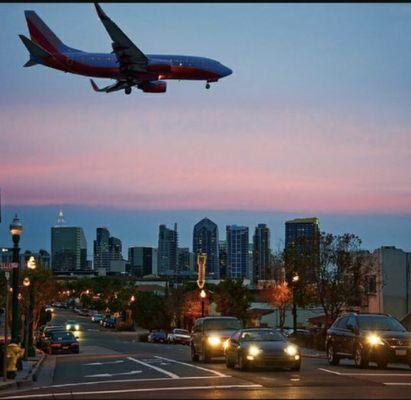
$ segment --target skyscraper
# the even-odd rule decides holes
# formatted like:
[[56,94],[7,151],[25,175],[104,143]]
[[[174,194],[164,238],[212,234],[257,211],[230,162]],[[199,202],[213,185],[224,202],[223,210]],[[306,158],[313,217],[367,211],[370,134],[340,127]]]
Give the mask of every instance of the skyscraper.
[[249,231],[248,227],[242,226],[232,225],[226,227],[227,243],[227,276],[233,278],[248,278],[249,258]]
[[193,252],[196,258],[199,253],[207,253],[206,270],[206,276],[213,279],[220,279],[219,256],[219,250],[218,229],[217,225],[208,218],[204,218],[195,225],[193,231]]
[[168,228],[164,225],[159,226],[158,256],[158,275],[175,275],[177,272],[177,249],[178,245],[177,224],[174,225],[174,230]]
[[139,277],[152,274],[153,272],[153,250],[156,250],[151,247],[143,247],[136,246],[128,248],[128,261],[130,265],[131,270],[131,274]]
[[52,267],[53,272],[73,272],[87,269],[87,242],[82,228],[65,226],[64,216],[62,211],[60,211],[57,225],[51,228],[51,245]]
[[271,251],[270,250],[270,231],[266,224],[260,224],[255,228],[255,232],[253,238],[253,272],[252,281],[256,284],[258,280],[265,280],[272,279],[270,268]]
[[225,241],[219,241],[219,263],[220,275],[220,279],[222,279],[226,278],[227,274],[227,242]]
[[94,254],[94,270],[98,270],[103,267],[107,272],[109,270],[110,264],[109,243],[110,233],[108,229],[104,227],[96,228],[96,240],[94,240],[93,252]]

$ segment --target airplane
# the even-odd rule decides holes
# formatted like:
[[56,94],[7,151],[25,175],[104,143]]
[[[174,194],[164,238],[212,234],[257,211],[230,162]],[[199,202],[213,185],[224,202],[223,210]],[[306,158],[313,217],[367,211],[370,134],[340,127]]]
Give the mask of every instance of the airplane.
[[115,91],[124,90],[125,94],[130,94],[134,86],[146,93],[166,93],[167,83],[163,80],[201,80],[206,81],[206,89],[210,89],[210,83],[215,82],[233,73],[233,71],[219,62],[210,58],[178,55],[158,55],[144,54],[105,13],[99,4],[95,3],[97,13],[112,41],[112,53],[89,53],[66,46],[39,17],[35,11],[25,11],[25,15],[31,40],[23,35],[18,35],[30,54],[30,58],[23,67],[29,67],[39,64],[55,69],[70,73],[91,77],[116,79],[114,84],[101,88],[97,86],[93,79],[89,79],[92,87],[96,92],[110,93]]

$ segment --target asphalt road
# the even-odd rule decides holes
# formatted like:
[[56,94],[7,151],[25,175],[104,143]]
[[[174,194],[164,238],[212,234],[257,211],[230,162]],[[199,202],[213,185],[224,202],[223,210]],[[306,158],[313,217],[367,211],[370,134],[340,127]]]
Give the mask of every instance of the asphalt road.
[[50,398],[89,399],[93,398],[161,399],[184,398],[190,399],[201,398],[299,398],[303,399],[340,398],[371,398],[375,399],[390,398],[411,398],[411,370],[408,366],[389,365],[387,369],[379,369],[371,364],[367,370],[357,370],[350,361],[342,361],[340,366],[329,366],[325,359],[303,358],[301,371],[297,372],[267,369],[243,372],[236,369],[227,369],[223,360],[206,364],[191,362],[189,346],[179,345],[155,344],[137,342],[135,333],[125,332],[113,332],[90,322],[88,318],[78,316],[66,311],[59,311],[52,322],[61,323],[68,319],[76,319],[81,323],[81,329],[78,333],[80,345],[80,354],[48,356],[35,387],[28,389],[11,392],[1,392],[0,397],[5,399]]

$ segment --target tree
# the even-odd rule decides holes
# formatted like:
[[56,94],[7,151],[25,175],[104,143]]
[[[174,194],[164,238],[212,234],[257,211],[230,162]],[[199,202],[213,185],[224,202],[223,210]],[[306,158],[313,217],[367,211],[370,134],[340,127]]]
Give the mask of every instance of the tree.
[[370,274],[373,270],[373,264],[372,259],[369,253],[361,250],[361,239],[356,235],[347,233],[340,235],[335,235],[327,233],[322,233],[320,239],[320,253],[319,262],[315,271],[315,281],[316,291],[319,302],[323,307],[326,318],[326,325],[329,326],[339,315],[344,308],[356,307],[358,308],[362,306],[365,296],[365,290],[368,280]]
[[226,278],[219,283],[215,288],[213,299],[217,307],[217,311],[223,315],[235,316],[240,319],[245,323],[247,319],[247,312],[252,300],[252,295],[250,291],[243,283],[241,279],[236,279]]
[[279,317],[279,324],[280,328],[284,328],[286,313],[286,309],[292,300],[292,292],[287,282],[283,280],[278,282],[274,281],[266,285],[262,290],[262,296],[266,301],[274,306],[278,309]]

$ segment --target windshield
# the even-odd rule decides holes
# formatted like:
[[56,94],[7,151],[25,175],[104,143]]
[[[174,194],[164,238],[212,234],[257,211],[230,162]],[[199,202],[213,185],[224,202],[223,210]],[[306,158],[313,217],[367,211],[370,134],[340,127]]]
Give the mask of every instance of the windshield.
[[244,331],[241,336],[241,339],[245,341],[284,341],[284,337],[279,333],[271,330],[262,330],[260,331]]
[[176,329],[175,332],[175,334],[188,335],[189,335],[189,332],[186,330]]
[[358,316],[359,329],[369,330],[392,331],[400,331],[404,332],[406,330],[396,319],[384,316]]
[[74,335],[70,332],[53,332],[52,337],[55,340],[74,340]]
[[204,323],[204,329],[207,330],[236,330],[241,329],[241,324],[240,320],[236,319],[217,319],[213,320],[205,320]]

